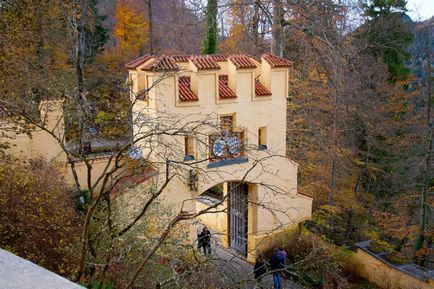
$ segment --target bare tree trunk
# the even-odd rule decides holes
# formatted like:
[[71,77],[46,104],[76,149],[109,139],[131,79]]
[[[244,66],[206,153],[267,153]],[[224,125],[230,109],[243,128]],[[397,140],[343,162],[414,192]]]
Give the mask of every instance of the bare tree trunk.
[[38,40],[37,45],[37,50],[38,60],[39,70],[41,78],[42,79],[45,74],[44,57],[45,59],[44,46],[43,28],[42,21],[42,16],[43,18],[42,11],[43,7],[41,6],[43,5],[42,1],[38,1],[36,9],[36,27]]
[[272,53],[281,57],[283,56],[282,37],[282,33],[283,11],[283,6],[281,2],[281,0],[273,0],[273,4],[272,25],[272,38],[271,51]]
[[78,31],[76,45],[76,77],[77,83],[78,99],[81,104],[85,100],[84,91],[84,78],[83,74],[85,58],[86,39],[87,17],[87,4],[88,6],[87,0],[80,0],[80,18],[77,24]]
[[[423,177],[421,193],[420,215],[421,219],[420,228],[420,234],[415,246],[415,251],[416,251],[422,248],[425,242],[427,243],[428,247],[432,245],[428,235],[429,207],[428,198],[431,174],[431,160],[433,152],[433,129],[434,124],[431,116],[432,112],[433,99],[432,96],[432,80],[431,54],[429,50],[431,46],[427,44],[427,62],[425,72],[427,82],[425,91],[427,104],[426,117],[426,124],[428,129],[427,134],[427,144],[424,159],[425,157],[423,172]],[[428,253],[423,260],[419,263],[423,266],[429,255]],[[428,38],[428,43],[431,41]]]
[[144,1],[146,2],[148,10],[149,26],[148,35],[149,33],[149,50],[150,54],[153,54],[154,52],[154,38],[153,23],[152,4],[152,0],[148,0]]
[[260,4],[260,0],[255,0],[254,5],[254,15],[252,21],[252,33],[254,45],[257,46],[258,44],[258,37],[259,19],[259,14]]
[[[360,174],[355,187],[355,191],[356,195],[358,195],[360,190],[360,186],[361,186],[364,180],[369,180],[368,173],[368,166],[370,158],[371,150],[372,145],[369,139],[369,135],[366,136],[367,140],[367,147],[363,166],[360,171]],[[369,193],[369,186],[366,182],[365,193]]]
[[[77,92],[77,101],[80,107],[79,112],[79,126],[80,152],[83,140],[82,137],[83,127],[85,126],[86,112],[86,99],[84,93],[85,89],[84,84],[84,78],[83,74],[85,58],[86,38],[87,16],[87,0],[79,0],[80,8],[79,6],[80,17],[77,22],[77,28],[76,53],[76,61],[75,66],[76,70]],[[79,260],[79,269],[75,277],[75,281],[79,281],[84,272],[85,262],[88,250],[87,249],[87,237],[86,223],[85,228],[81,237],[81,246]],[[86,214],[89,215],[89,210]]]
[[[337,128],[338,122],[337,109],[337,91],[334,97],[334,104],[333,121],[332,142],[331,155],[332,153],[331,168],[330,188],[329,195],[329,205],[334,207],[335,203],[335,195],[337,179]],[[334,222],[333,213],[329,218],[329,226],[333,231],[334,226]]]

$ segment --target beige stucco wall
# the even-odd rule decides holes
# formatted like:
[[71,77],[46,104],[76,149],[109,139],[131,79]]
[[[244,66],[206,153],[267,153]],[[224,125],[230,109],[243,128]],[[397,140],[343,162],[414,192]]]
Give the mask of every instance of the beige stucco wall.
[[356,254],[353,255],[351,260],[355,270],[359,275],[376,284],[380,287],[386,289],[430,289],[434,288],[434,280],[430,279],[429,281],[425,282],[406,273],[397,269],[396,269],[381,261],[360,249],[358,249]]
[[[97,194],[102,187],[103,179],[99,180],[98,179],[103,176],[108,172],[114,167],[114,159],[110,160],[109,156],[104,157],[98,157],[94,159],[88,160],[91,166],[90,177],[91,182],[91,186],[94,186],[94,190]],[[81,189],[89,189],[88,180],[88,168],[84,162],[74,162],[74,169],[77,175],[80,185]],[[113,176],[110,176],[105,187],[105,188],[109,188],[111,184],[113,184],[116,178],[123,176],[127,173],[127,168],[122,160],[120,164],[121,168],[117,170]],[[73,174],[71,170],[71,166],[69,163],[66,167],[65,174],[67,178],[67,182],[73,186],[76,184]]]
[[[152,88],[147,101],[137,101],[133,108],[134,115],[146,115],[148,121],[157,121],[161,118],[173,118],[173,125],[179,127],[194,122],[209,122],[217,124],[221,115],[234,115],[236,130],[245,132],[246,156],[249,162],[209,168],[207,160],[191,166],[198,176],[198,190],[191,192],[188,187],[188,168],[168,186],[163,195],[166,200],[172,203],[174,210],[200,211],[207,208],[206,204],[194,201],[202,193],[217,184],[242,180],[249,184],[248,233],[248,260],[254,260],[256,247],[267,242],[261,241],[269,234],[295,225],[311,217],[312,199],[297,194],[297,174],[298,164],[285,157],[286,151],[286,100],[288,89],[288,70],[284,68],[273,68],[263,59],[256,69],[238,69],[229,61],[218,62],[221,70],[212,70],[198,71],[192,63],[177,63],[182,67],[182,71],[162,74],[142,71],[140,65],[134,72],[159,83]],[[214,233],[218,232],[222,234],[221,242],[227,246],[228,212],[223,210],[228,206],[225,202],[213,212],[200,216],[200,222],[208,225]],[[204,160],[209,157],[208,136],[218,130],[211,125],[194,135],[195,160]],[[195,102],[180,102],[178,95],[178,76],[190,76],[192,90],[200,100]],[[162,142],[171,144],[169,158],[182,164],[184,155],[184,140],[182,136],[176,137],[160,137]],[[219,98],[218,85],[218,77],[221,73],[229,76],[229,87],[236,92],[237,98],[224,100]],[[272,91],[272,96],[260,97],[255,96],[254,83],[256,77],[259,77],[263,85]],[[155,141],[152,146],[153,152],[149,157],[155,161],[165,162],[158,154],[168,156],[166,149]],[[267,151],[258,151],[258,129],[266,126]],[[135,138],[143,136],[152,129],[140,122],[134,125]],[[150,143],[145,141],[138,143],[145,155],[151,152]]]
[[[7,142],[11,145],[7,152],[23,158],[32,159],[41,157],[49,161],[56,161],[64,164],[64,175],[67,181],[71,186],[75,186],[75,181],[71,170],[71,166],[67,164],[67,160],[66,155],[61,147],[59,141],[64,139],[64,117],[62,108],[63,102],[58,100],[44,101],[39,106],[41,117],[47,131],[41,129],[35,128],[31,131],[29,135],[23,133],[17,134],[10,129],[13,125],[6,122],[0,123],[0,133],[5,134],[2,140]],[[91,160],[92,168],[91,175],[92,181],[92,185],[96,183],[97,178],[103,173],[107,166],[108,170],[113,167],[113,160],[110,164],[108,157],[102,157]],[[87,173],[87,169],[84,162],[76,162],[75,167],[80,185],[82,189],[88,189]],[[117,176],[125,170],[121,170],[115,175]],[[135,86],[138,87],[138,81]],[[95,188],[99,189],[100,185]]]
[[[49,132],[35,127],[31,130],[29,134],[22,133],[16,134],[13,124],[4,121],[0,123],[0,135],[2,135],[2,141],[9,143],[10,147],[8,153],[25,158],[37,158],[42,157],[48,160],[64,162],[66,161],[66,157],[57,140]],[[60,141],[63,137],[64,127],[64,123],[62,105],[63,105],[62,101],[55,100],[53,101],[42,101],[39,107],[41,120],[45,123],[45,128],[56,136]]]

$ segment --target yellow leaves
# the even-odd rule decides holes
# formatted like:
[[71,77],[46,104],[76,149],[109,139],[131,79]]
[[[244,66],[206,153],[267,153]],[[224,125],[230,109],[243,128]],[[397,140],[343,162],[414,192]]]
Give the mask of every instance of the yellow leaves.
[[244,26],[240,24],[233,24],[230,33],[229,37],[228,37],[223,41],[219,44],[219,48],[227,53],[241,53],[240,49],[239,48],[239,44],[242,43],[246,35],[245,26]]
[[[62,181],[60,169],[53,163],[48,163],[42,160],[33,160],[25,161],[6,156],[0,160],[0,166],[9,168],[0,174],[0,232],[0,246],[13,249],[14,252],[41,265],[64,275],[69,273],[75,261],[73,256],[67,254],[65,249],[75,242],[79,229],[79,218],[73,207],[66,184]],[[66,261],[61,263],[61,259]]]
[[149,24],[145,17],[145,11],[143,5],[141,5],[136,1],[118,1],[116,9],[116,18],[117,22],[114,30],[114,34],[117,38],[121,50],[132,53],[139,53],[140,50],[143,49],[148,40],[147,34]]

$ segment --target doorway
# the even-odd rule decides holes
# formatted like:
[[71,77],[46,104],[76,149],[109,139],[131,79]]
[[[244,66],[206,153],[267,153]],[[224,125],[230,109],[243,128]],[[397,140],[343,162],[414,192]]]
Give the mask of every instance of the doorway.
[[242,255],[247,256],[247,245],[248,223],[248,185],[243,183],[237,182],[228,182],[229,200],[229,229],[230,234],[229,238],[230,242],[230,247],[235,250]]

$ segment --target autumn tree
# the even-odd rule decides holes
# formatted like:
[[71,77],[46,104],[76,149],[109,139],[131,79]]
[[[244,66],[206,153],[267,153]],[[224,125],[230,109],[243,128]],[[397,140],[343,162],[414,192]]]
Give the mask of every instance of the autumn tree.
[[432,221],[432,207],[433,209],[432,192],[434,190],[433,159],[433,145],[434,137],[433,133],[434,129],[433,112],[433,105],[434,101],[432,83],[432,56],[431,52],[432,42],[432,32],[428,25],[422,25],[418,38],[421,39],[421,51],[415,55],[416,59],[422,60],[422,77],[420,80],[420,91],[424,114],[420,119],[422,124],[420,133],[422,137],[421,156],[422,168],[421,173],[418,177],[419,181],[417,187],[420,192],[420,197],[419,230],[414,248],[415,250],[414,258],[420,265],[426,265],[430,257],[434,232]]
[[65,25],[68,21],[63,12],[63,7],[56,1],[43,1],[21,0],[19,1],[1,1],[0,8],[0,33],[2,40],[0,44],[1,55],[0,60],[0,87],[1,95],[10,98],[25,98],[29,101],[37,102],[43,98],[58,97],[50,88],[61,80],[65,91],[71,88],[74,80],[73,71],[68,63],[71,59],[70,47],[74,41]]
[[144,12],[144,6],[142,1],[118,1],[116,8],[116,18],[117,22],[114,30],[114,34],[118,40],[119,53],[122,53],[130,57],[139,55],[144,53],[145,46],[148,41],[148,28],[149,24]]
[[228,28],[228,35],[223,37],[221,42],[219,44],[219,50],[226,53],[241,54],[246,54],[258,56],[265,52],[269,51],[267,42],[265,38],[266,33],[264,29],[269,26],[263,24],[267,22],[267,17],[261,8],[262,7],[260,1],[254,1],[253,4],[249,2],[236,0],[230,2],[228,15],[221,15],[226,19],[225,24]]
[[9,155],[2,154],[0,161],[0,246],[20,256],[67,277],[72,277],[77,268],[76,250],[79,239],[78,234],[81,229],[81,218],[75,210],[75,203],[73,191],[69,189],[61,175],[60,164],[48,163],[42,159],[30,160],[17,159]]

